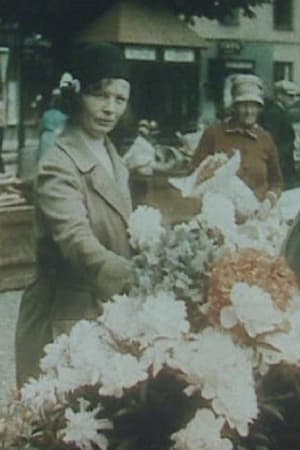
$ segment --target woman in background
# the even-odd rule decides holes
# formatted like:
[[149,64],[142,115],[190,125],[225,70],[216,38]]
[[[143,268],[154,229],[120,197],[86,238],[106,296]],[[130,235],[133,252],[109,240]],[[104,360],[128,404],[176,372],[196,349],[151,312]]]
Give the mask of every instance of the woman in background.
[[221,151],[231,156],[238,149],[241,155],[241,165],[237,174],[253,191],[260,202],[268,198],[273,207],[282,191],[282,178],[276,146],[270,134],[257,124],[258,116],[264,103],[263,96],[262,81],[254,75],[237,75],[232,82],[232,116],[223,122],[209,127],[204,131],[192,161],[192,166],[195,170],[207,156]]

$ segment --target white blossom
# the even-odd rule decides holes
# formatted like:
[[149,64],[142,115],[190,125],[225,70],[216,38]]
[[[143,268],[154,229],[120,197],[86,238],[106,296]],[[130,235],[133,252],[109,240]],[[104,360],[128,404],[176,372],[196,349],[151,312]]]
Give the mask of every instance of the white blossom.
[[152,344],[147,346],[143,352],[140,360],[143,366],[147,370],[151,369],[153,376],[156,376],[163,367],[168,365],[172,359],[172,355],[175,349],[182,340],[179,339],[158,338],[152,342]]
[[153,340],[158,337],[162,337],[175,338],[180,336],[181,334],[189,331],[189,324],[186,318],[186,309],[184,301],[175,300],[175,295],[171,292],[160,292],[155,295],[148,296],[138,317],[141,327],[144,331],[144,336],[143,341]]
[[61,366],[65,366],[67,364],[69,352],[69,337],[65,334],[61,334],[63,335],[58,336],[54,342],[45,346],[44,348],[45,356],[41,359],[40,364],[42,371],[46,372],[47,370],[56,369]]
[[232,288],[230,296],[232,306],[226,306],[222,308],[220,316],[221,324],[226,328],[231,328],[237,324],[242,324],[250,337],[255,337],[260,334],[274,330],[283,320],[283,315],[281,311],[274,307],[274,303],[270,294],[257,286],[250,286],[246,283],[242,282],[237,282]]
[[83,411],[75,412],[70,408],[66,408],[65,415],[67,422],[66,427],[61,432],[64,442],[74,444],[79,448],[83,450],[91,450],[94,448],[92,444],[96,444],[101,450],[106,450],[108,445],[108,441],[105,435],[99,431],[110,429],[112,428],[112,423],[107,419],[98,419],[94,416],[99,412],[99,408],[92,411]]
[[148,345],[157,338],[166,337],[170,338],[177,337],[189,330],[189,324],[186,318],[186,310],[184,301],[176,300],[173,292],[160,291],[152,295],[149,295],[144,298],[121,296],[114,296],[113,301],[104,305],[104,309],[103,316],[99,319],[103,325],[109,329],[118,341],[126,340],[137,342],[143,347]]
[[45,404],[51,405],[50,404],[54,405],[58,402],[57,391],[57,382],[56,378],[49,375],[42,375],[37,379],[31,378],[24,385],[21,389],[21,398],[22,402],[30,408],[37,411],[41,410]]
[[165,232],[164,228],[161,224],[162,216],[159,210],[151,207],[144,206],[140,206],[130,215],[129,222],[129,226],[128,230],[130,235],[130,242],[133,248],[137,248],[141,249],[159,245],[163,236]]
[[[232,428],[236,428],[241,435],[246,435],[248,431],[248,426],[256,417],[258,412],[251,360],[252,354],[233,342],[231,336],[207,328],[192,340],[174,348],[174,353],[171,363],[172,367],[180,370],[185,376],[186,380],[190,385],[184,390],[189,396],[199,389],[203,397],[212,401],[212,406],[217,413],[225,416],[227,421]],[[241,402],[240,398],[246,398],[247,402]]]
[[99,390],[99,394],[107,396],[113,396],[119,398],[123,395],[123,390],[135,386],[138,382],[146,380],[148,378],[148,374],[144,369],[142,364],[136,358],[129,354],[120,354],[116,353],[111,355],[107,361],[104,367],[103,365],[101,377],[102,385]]
[[286,313],[286,318],[288,325],[286,330],[281,330],[277,332],[268,334],[263,337],[263,343],[267,344],[270,348],[266,350],[265,346],[261,347],[258,347],[258,351],[260,351],[266,363],[270,365],[282,362],[300,367],[300,309],[296,310],[292,308]]
[[172,440],[175,442],[174,448],[180,450],[231,450],[233,446],[230,440],[221,437],[221,432],[224,425],[224,419],[220,417],[216,417],[211,410],[203,408],[197,411],[193,419],[188,423],[186,427],[171,435]]
[[204,194],[202,201],[202,207],[201,214],[197,215],[198,221],[203,225],[204,223],[207,228],[212,229],[216,228],[220,230],[225,237],[228,233],[230,235],[236,232],[235,213],[233,202],[223,194],[219,193],[208,192]]
[[123,295],[115,295],[112,302],[108,302],[103,305],[103,313],[99,320],[107,329],[109,329],[118,340],[127,340],[131,341],[136,340],[142,331],[141,326],[138,319],[138,315],[141,310],[143,301],[142,298]]

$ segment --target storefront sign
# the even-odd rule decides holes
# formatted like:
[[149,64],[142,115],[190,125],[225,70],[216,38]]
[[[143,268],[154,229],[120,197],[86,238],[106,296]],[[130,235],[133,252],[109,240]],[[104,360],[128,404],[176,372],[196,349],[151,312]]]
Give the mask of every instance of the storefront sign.
[[226,41],[221,41],[219,44],[219,49],[220,53],[225,54],[239,54],[241,51],[242,46],[240,42],[239,41],[231,40],[224,40]]
[[156,59],[156,51],[154,48],[140,47],[135,47],[131,46],[133,47],[126,47],[125,50],[125,58],[129,60],[138,60],[155,61]]
[[240,70],[243,71],[253,71],[254,67],[254,63],[253,61],[237,60],[227,60],[226,62],[225,60],[225,65],[226,69]]
[[163,52],[164,57],[164,61],[169,62],[186,62],[184,63],[190,62],[194,62],[195,60],[195,51],[192,49],[171,48],[170,48],[168,49],[164,49],[164,54]]

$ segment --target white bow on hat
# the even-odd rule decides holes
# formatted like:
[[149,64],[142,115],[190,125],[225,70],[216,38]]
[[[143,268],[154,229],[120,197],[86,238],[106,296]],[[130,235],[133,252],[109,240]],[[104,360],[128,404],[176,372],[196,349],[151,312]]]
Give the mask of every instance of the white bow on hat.
[[79,93],[80,91],[80,82],[79,80],[74,78],[72,74],[69,72],[64,72],[60,80],[59,87],[62,88],[69,88],[73,89],[76,93]]

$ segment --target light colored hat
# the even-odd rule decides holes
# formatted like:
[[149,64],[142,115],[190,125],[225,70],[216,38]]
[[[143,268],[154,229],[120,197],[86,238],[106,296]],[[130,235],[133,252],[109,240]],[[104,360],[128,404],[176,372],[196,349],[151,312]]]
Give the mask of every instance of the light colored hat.
[[286,80],[280,80],[274,84],[275,90],[277,92],[283,92],[289,95],[296,95],[299,93],[299,89],[297,85],[293,82]]
[[241,74],[233,78],[231,92],[232,95],[233,103],[236,103],[246,101],[250,101],[258,103],[262,106],[264,104],[263,95],[263,84],[261,79],[255,75]]

